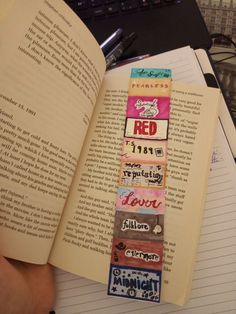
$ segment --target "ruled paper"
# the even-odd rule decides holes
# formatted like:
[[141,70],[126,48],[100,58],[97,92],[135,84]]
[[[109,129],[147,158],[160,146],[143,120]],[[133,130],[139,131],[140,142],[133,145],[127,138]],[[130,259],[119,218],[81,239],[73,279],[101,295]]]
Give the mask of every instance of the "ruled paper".
[[151,57],[145,59],[140,61],[134,62],[107,72],[106,73],[106,77],[112,76],[117,74],[119,75],[121,74],[128,78],[130,75],[131,68],[136,67],[156,67],[171,69],[172,71],[172,76],[173,80],[176,80],[191,84],[198,83],[202,85],[206,85],[200,66],[196,58],[194,51],[190,47],[186,46],[186,47],[181,48],[167,52]]
[[[78,314],[82,313],[101,314],[126,314],[130,313],[143,314],[167,314],[171,313],[188,314],[231,314],[236,313],[236,210],[236,171],[233,159],[221,127],[220,122],[217,131],[212,160],[205,211],[202,228],[199,248],[190,301],[184,307],[168,304],[157,305],[150,302],[143,302],[108,296],[106,286],[56,269],[56,280],[58,291],[56,314]],[[137,67],[141,64],[146,67],[164,67],[173,69],[173,79],[190,83],[205,84],[199,64],[193,62],[195,58],[194,51],[186,47],[169,53],[161,54],[156,58],[150,58],[115,70],[107,75],[112,75],[117,71],[128,76],[131,67]]]

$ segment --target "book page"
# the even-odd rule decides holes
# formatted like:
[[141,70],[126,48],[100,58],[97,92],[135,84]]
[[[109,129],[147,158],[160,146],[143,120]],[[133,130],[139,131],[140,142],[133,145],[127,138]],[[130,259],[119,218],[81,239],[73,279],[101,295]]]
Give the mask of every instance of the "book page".
[[16,0],[7,0],[9,1],[4,0],[0,0],[0,21],[8,14],[12,7],[15,1]]
[[0,24],[0,127],[0,179],[0,241],[1,253],[5,256],[36,263],[46,263],[68,193],[89,123],[105,69],[105,62],[101,51],[95,40],[84,25],[72,11],[60,0],[55,1],[43,0],[37,1],[23,0],[16,1]]
[[[114,203],[116,195],[117,178],[119,173],[121,148],[124,126],[124,113],[126,102],[128,77],[114,76],[105,79],[100,97],[101,102],[97,103],[94,117],[95,127],[90,130],[86,140],[87,144],[81,157],[78,170],[72,191],[72,195],[67,204],[67,209],[62,222],[50,262],[58,266],[86,277],[103,282],[107,281],[112,231],[113,227]],[[172,104],[168,144],[168,165],[169,171],[167,181],[167,212],[165,216],[165,259],[163,288],[162,296],[164,300],[175,302],[179,304],[184,303],[191,284],[191,277],[199,235],[205,189],[212,144],[217,119],[219,91],[215,89],[196,87],[189,85],[183,85],[173,82],[171,102]],[[205,138],[204,155],[202,151],[202,138]],[[68,259],[60,258],[60,252],[64,252]],[[96,258],[96,266],[91,264]],[[183,268],[183,262],[187,264]]]
[[236,233],[236,215],[235,211],[236,203],[236,178],[235,165],[227,142],[221,127],[219,123],[217,130],[212,157],[210,174],[208,182],[208,192],[205,204],[204,215],[193,281],[192,293],[189,302],[185,305],[181,307],[171,304],[163,304],[157,305],[150,302],[143,302],[107,296],[107,286],[75,275],[64,272],[58,269],[56,271],[56,281],[58,289],[58,294],[57,303],[55,309],[57,314],[77,314],[81,313],[106,314],[114,313],[115,314],[133,314],[137,313],[142,314],[162,314],[166,313],[193,314],[210,314],[214,313],[223,314],[235,313],[236,309],[235,290],[236,292],[236,247],[235,243]]

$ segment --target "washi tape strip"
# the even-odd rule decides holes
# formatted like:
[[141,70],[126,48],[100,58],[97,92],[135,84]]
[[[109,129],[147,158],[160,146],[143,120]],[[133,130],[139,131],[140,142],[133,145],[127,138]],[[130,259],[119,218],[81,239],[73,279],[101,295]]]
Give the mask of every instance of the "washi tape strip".
[[167,78],[171,79],[172,73],[170,69],[152,68],[132,68],[130,77],[133,78]]
[[166,168],[166,164],[159,164],[139,162],[121,162],[121,169],[119,183],[120,186],[137,187],[150,188],[154,188],[163,189],[165,185]]
[[141,68],[132,69],[128,95],[123,147],[122,151],[119,184],[117,192],[116,207],[109,279],[108,294],[136,299],[160,302],[161,283],[164,243],[165,183],[166,178],[168,130],[170,107],[171,71],[167,69]]
[[167,158],[167,141],[152,141],[154,140],[150,141],[140,139],[130,138],[125,138],[123,144],[123,152],[121,158],[122,161],[131,161],[144,162],[146,161],[162,163],[166,162]]
[[126,120],[125,133],[125,137],[129,137],[142,139],[155,140],[167,140],[168,132],[168,121],[170,120],[161,120],[147,119],[143,119],[127,118]]
[[152,241],[152,243],[157,242],[163,241],[164,219],[164,215],[141,214],[132,212],[116,211],[115,219],[114,234],[114,238],[133,239],[147,241]]
[[135,299],[146,300],[151,301],[158,302],[160,301],[161,279],[161,270],[150,270],[134,267],[123,266],[115,265],[111,265],[110,269],[109,280],[108,294],[116,296],[120,296]]
[[120,266],[124,265],[132,267],[140,267],[144,269],[151,269],[160,270],[162,269],[163,249],[163,245],[162,241],[158,242],[150,241],[144,241],[133,239],[115,238],[113,242],[111,258],[111,263],[114,265],[120,265]]
[[165,204],[165,190],[153,189],[140,188],[128,187],[119,187],[117,193],[116,206],[116,210],[118,211],[133,212],[154,215],[160,214],[164,214]]
[[128,96],[163,96],[167,97],[170,96],[171,80],[168,78],[159,79],[147,78],[134,78],[130,79],[130,80]]
[[170,110],[169,105],[170,105],[170,101],[169,97],[155,97],[145,96],[147,97],[141,96],[129,96],[128,99],[128,103],[127,108],[126,117],[130,118],[159,119],[169,119],[169,114]]

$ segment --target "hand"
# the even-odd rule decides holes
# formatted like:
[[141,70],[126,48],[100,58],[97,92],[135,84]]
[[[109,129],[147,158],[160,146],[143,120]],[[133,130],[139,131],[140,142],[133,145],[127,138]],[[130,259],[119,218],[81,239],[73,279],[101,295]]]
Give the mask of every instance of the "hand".
[[55,291],[53,279],[53,273],[50,265],[35,265],[8,259],[0,256],[0,314],[48,314],[53,307],[55,299]]

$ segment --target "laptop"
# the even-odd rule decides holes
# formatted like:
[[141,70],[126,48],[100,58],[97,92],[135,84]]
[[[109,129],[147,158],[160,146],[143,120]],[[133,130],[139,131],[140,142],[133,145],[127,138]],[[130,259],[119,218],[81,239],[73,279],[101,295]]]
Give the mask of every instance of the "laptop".
[[84,22],[100,44],[114,32],[119,28],[122,28],[124,36],[128,35],[133,32],[137,33],[137,37],[133,43],[127,50],[124,56],[126,58],[147,54],[156,54],[188,45],[195,49],[200,48],[210,49],[212,43],[206,26],[197,4],[195,0],[76,0],[64,0]]

